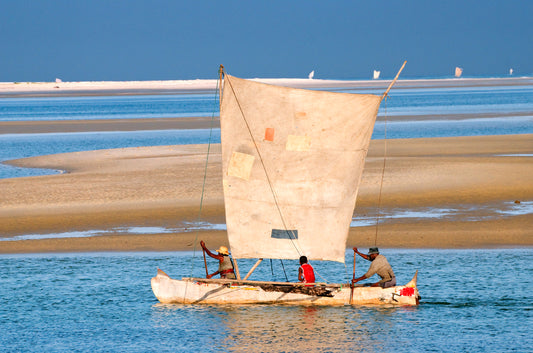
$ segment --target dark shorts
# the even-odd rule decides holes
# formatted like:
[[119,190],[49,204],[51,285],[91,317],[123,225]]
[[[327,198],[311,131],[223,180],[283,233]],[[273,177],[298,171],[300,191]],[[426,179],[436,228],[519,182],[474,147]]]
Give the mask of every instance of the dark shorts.
[[394,276],[390,281],[381,283],[381,287],[384,288],[392,287],[396,285],[396,279]]

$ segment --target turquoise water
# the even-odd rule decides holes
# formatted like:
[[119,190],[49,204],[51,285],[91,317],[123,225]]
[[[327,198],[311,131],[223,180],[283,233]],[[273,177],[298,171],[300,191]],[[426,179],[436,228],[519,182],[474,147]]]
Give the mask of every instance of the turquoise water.
[[65,97],[17,98],[0,98],[0,121],[34,121],[47,120],[118,119],[165,118],[174,117],[211,116],[214,106],[218,110],[214,95],[200,94],[186,94],[182,95],[143,95],[129,96]]
[[[418,268],[422,301],[419,307],[382,308],[378,307],[325,307],[160,305],[152,294],[149,281],[159,267],[174,277],[204,275],[202,254],[182,253],[119,253],[0,255],[0,352],[164,352],[168,351],[237,352],[416,352],[420,351],[471,352],[533,351],[533,292],[531,287],[533,272],[533,249],[469,250],[404,250],[382,249],[394,268],[400,284],[407,282]],[[380,116],[403,117],[386,123],[387,138],[462,136],[533,133],[533,86],[503,87],[395,90],[380,111]],[[59,120],[211,116],[216,102],[213,94],[117,97],[0,98],[0,121]],[[112,148],[201,143],[208,142],[209,130],[168,130],[162,131],[45,134],[0,134],[0,161],[47,154]],[[298,265],[293,261],[264,261],[252,278],[259,280],[295,280]],[[313,263],[320,279],[332,282],[347,282],[351,276],[352,252],[347,252],[347,267],[334,263]],[[47,174],[51,171],[15,168],[0,164],[0,178]],[[384,138],[386,124],[380,121],[376,124],[373,139]],[[357,275],[363,275],[369,263],[358,257]],[[251,267],[253,260],[239,262],[242,271]],[[420,210],[411,210],[405,217],[419,217]],[[418,115],[436,115],[428,120],[416,121]],[[221,134],[216,129],[213,139],[218,142]],[[479,118],[482,113],[491,113],[491,117]],[[209,262],[210,270],[214,271],[216,264]]]
[[[0,134],[0,161],[43,155],[83,151],[131,147],[190,144],[209,143],[210,130],[197,129],[195,130],[172,130],[150,131],[116,132],[65,133],[33,134]],[[22,168],[17,168],[0,163],[0,178],[6,178],[50,174],[51,170],[46,170]],[[218,129],[213,132],[213,140],[220,141],[220,130]]]
[[[491,113],[508,113],[533,112],[533,86],[490,86],[488,87],[458,87],[444,88],[406,89],[396,90],[390,98],[384,103],[387,107],[387,114],[392,116],[397,115],[447,114],[468,114]],[[382,108],[380,113],[384,113]]]
[[[218,102],[214,94],[181,94],[175,95],[90,96],[76,97],[0,98],[0,121],[34,121],[47,120],[114,119],[159,118],[201,116],[210,116],[214,112],[218,117]],[[504,113],[533,112],[533,86],[494,86],[490,87],[467,87],[399,89],[391,91],[390,96],[381,106],[380,115],[456,114],[497,112]],[[367,90],[346,90],[344,92],[382,94],[381,91]]]
[[[380,108],[380,119],[375,126],[372,139],[435,137],[516,134],[533,133],[533,86],[496,86],[475,88],[450,88],[402,89],[394,90]],[[83,97],[0,98],[0,121],[26,121],[51,120],[165,118],[218,115],[218,104],[214,94],[182,94],[178,95],[158,95]],[[167,130],[163,131],[149,131],[33,134],[3,134],[0,130],[0,161],[49,154],[112,148],[165,145],[207,143],[210,134],[208,130]],[[6,178],[50,174],[54,171],[17,168],[0,164],[0,178]],[[220,130],[215,128],[212,142],[220,142]],[[351,91],[361,93],[383,93],[369,90]],[[396,118],[384,123],[384,116]],[[421,115],[427,116],[425,120],[416,120]],[[482,116],[490,113],[490,117]]]
[[[214,352],[418,352],[422,351],[451,352],[522,352],[533,351],[533,292],[530,285],[533,272],[533,249],[473,250],[409,250],[381,249],[392,265],[400,283],[406,283],[418,268],[421,305],[417,307],[326,307],[160,305],[151,292],[150,281],[158,266],[174,277],[204,274],[202,254],[183,253],[110,253],[74,254],[0,255],[0,352],[180,352],[191,351]],[[347,281],[351,276],[353,252],[348,251],[346,265],[328,262],[313,262],[316,272],[329,281]],[[251,278],[285,280],[280,261],[275,259],[271,265],[267,259]],[[287,276],[294,281],[298,266],[295,261],[283,261]],[[356,274],[361,276],[368,267],[368,262],[357,257]],[[240,260],[241,272],[251,267],[253,261]],[[217,266],[208,261],[211,272]]]

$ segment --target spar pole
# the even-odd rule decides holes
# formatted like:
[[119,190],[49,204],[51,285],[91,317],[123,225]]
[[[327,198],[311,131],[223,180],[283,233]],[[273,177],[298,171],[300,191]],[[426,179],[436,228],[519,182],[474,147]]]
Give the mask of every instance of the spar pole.
[[404,68],[407,62],[408,61],[404,61],[404,62],[397,74],[386,90],[384,94],[381,97],[381,99],[385,98],[388,94],[388,93],[397,80],[400,74]]
[[353,271],[352,280],[350,284],[351,291],[350,292],[350,299],[349,303],[351,306],[353,298],[354,284],[353,280],[355,280],[355,276],[356,258],[356,253],[354,249]]
[[218,85],[219,89],[219,107],[222,103],[222,91],[223,87],[224,71],[224,66],[221,64],[219,67],[219,81]]
[[204,262],[206,274],[206,279],[208,276],[208,270],[207,266],[206,257],[205,251],[202,247],[203,255]]

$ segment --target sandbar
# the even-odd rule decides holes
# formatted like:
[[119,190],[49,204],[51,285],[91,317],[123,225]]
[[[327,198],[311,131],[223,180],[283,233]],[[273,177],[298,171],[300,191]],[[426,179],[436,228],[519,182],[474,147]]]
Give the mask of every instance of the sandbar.
[[[24,234],[40,234],[131,226],[151,226],[174,227],[178,222],[202,220],[213,223],[224,223],[220,148],[219,144],[210,146],[210,154],[206,169],[207,145],[184,145],[129,148],[60,154],[15,160],[7,163],[19,166],[62,170],[61,174],[0,180],[0,236],[7,238]],[[449,218],[395,222],[380,225],[377,232],[375,226],[355,227],[350,230],[348,246],[373,246],[403,248],[471,248],[533,246],[533,216],[529,214],[484,219],[484,206],[505,202],[533,202],[533,134],[492,136],[383,140],[372,140],[359,193],[355,217],[377,210],[385,147],[387,152],[380,208],[385,209],[419,207],[453,207],[464,204],[480,206],[475,212],[480,220],[468,220]],[[183,251],[197,249],[197,240],[204,239],[211,248],[227,243],[226,232],[218,230],[202,230],[195,233],[109,235],[81,238],[0,241],[0,253],[64,252],[89,251]],[[203,205],[200,209],[204,171],[206,176]]]

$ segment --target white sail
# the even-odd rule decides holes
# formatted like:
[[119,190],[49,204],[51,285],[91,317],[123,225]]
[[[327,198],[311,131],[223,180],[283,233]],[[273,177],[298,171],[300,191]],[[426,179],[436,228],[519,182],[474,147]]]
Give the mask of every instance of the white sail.
[[460,77],[461,77],[463,70],[462,68],[458,67],[456,67],[455,70],[455,77],[459,78]]
[[310,72],[308,76],[309,79],[313,79],[314,77],[314,70]]
[[373,79],[379,79],[380,75],[380,71],[374,70],[373,75]]
[[511,67],[509,70],[509,75],[513,75],[513,70]]
[[264,84],[225,75],[220,113],[222,146],[223,182],[228,237],[233,257],[239,258],[267,258],[296,259],[303,254],[313,260],[330,260],[344,262],[345,247],[367,151],[381,100],[381,96],[304,90]]

